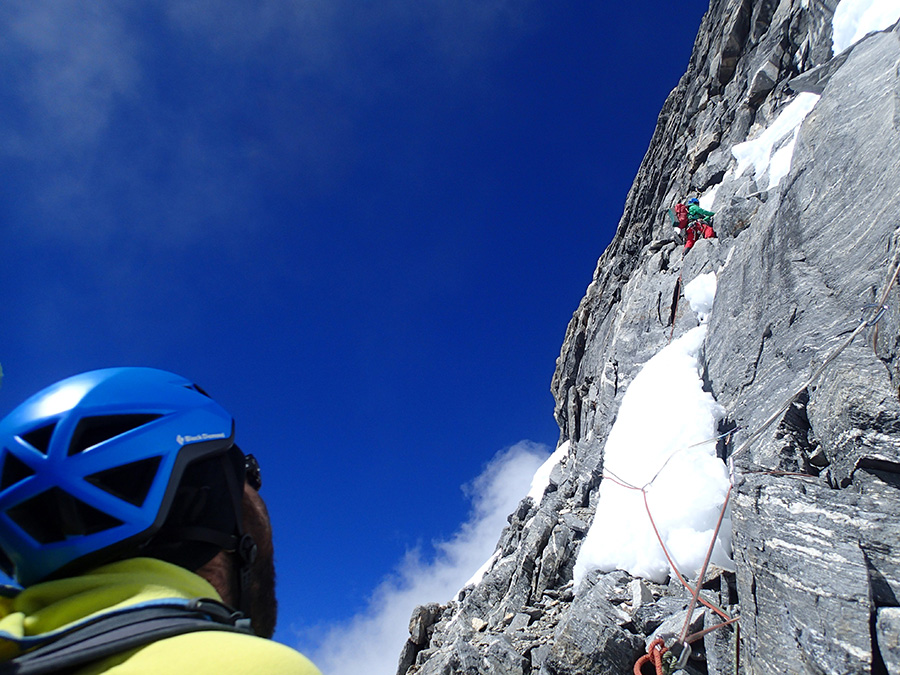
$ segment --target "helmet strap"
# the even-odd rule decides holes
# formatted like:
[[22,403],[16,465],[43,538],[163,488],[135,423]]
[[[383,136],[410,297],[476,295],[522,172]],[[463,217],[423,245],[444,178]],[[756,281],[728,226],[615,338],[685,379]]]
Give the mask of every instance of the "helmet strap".
[[258,548],[252,536],[244,532],[242,506],[244,487],[242,481],[239,485],[233,471],[226,471],[226,476],[230,493],[234,496],[232,501],[235,512],[235,518],[237,534],[236,546],[226,549],[235,551],[236,581],[238,587],[235,594],[239,601],[238,609],[246,617],[252,621],[250,589],[251,585],[251,568],[257,558]]
[[240,599],[238,608],[247,618],[252,620],[250,591],[251,585],[251,568],[257,557],[258,547],[250,534],[243,534],[238,545],[236,558],[237,572],[236,580],[239,586],[238,593]]
[[226,487],[234,518],[234,530],[230,533],[222,529],[197,525],[188,525],[167,528],[165,532],[165,540],[175,542],[200,542],[211,545],[220,550],[230,553],[234,572],[231,576],[234,584],[232,600],[240,612],[248,619],[252,619],[251,610],[252,567],[258,555],[258,547],[251,535],[243,531],[243,481],[239,481],[237,468],[238,462],[230,456],[234,449],[234,445],[221,459],[221,470],[225,473]]

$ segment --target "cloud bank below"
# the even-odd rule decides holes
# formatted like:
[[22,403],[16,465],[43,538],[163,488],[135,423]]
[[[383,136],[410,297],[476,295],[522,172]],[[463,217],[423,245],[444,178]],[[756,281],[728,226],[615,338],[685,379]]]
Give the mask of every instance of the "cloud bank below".
[[496,455],[476,479],[462,488],[472,503],[469,518],[449,540],[433,543],[434,557],[428,560],[419,549],[409,551],[393,576],[385,580],[377,587],[363,612],[342,624],[325,628],[322,639],[315,645],[300,645],[321,670],[330,675],[356,675],[361,672],[390,675],[396,671],[399,654],[408,635],[407,626],[413,609],[418,605],[430,602],[447,603],[493,552],[508,516],[528,491],[535,473],[547,459],[550,450],[546,446],[528,441],[522,441]]

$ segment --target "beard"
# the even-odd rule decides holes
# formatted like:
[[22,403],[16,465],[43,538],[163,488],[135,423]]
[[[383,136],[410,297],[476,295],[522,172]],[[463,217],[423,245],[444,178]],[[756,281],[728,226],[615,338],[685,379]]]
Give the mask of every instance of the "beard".
[[271,638],[274,634],[277,618],[277,601],[275,587],[275,577],[274,554],[270,537],[267,542],[260,542],[257,557],[250,569],[250,610],[254,632],[260,637]]
[[265,504],[256,491],[249,487],[245,487],[242,503],[244,531],[252,536],[257,546],[257,555],[249,570],[249,609],[254,631],[259,637],[270,638],[274,635],[277,617],[277,603],[275,585],[276,576],[275,572],[271,522]]

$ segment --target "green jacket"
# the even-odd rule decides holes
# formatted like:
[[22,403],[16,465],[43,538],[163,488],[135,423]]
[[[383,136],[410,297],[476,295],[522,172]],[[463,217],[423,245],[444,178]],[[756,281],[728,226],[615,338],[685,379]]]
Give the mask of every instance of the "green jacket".
[[[167,599],[220,598],[211,585],[199,576],[179,567],[155,559],[135,558],[106,565],[80,576],[40,583],[23,590],[13,597],[0,598],[0,662],[13,658],[19,651],[18,643],[22,638],[49,633],[85,619],[150,601]],[[279,643],[247,634],[219,631],[200,631],[163,639],[143,647],[111,656],[77,670],[73,675],[156,675],[160,673],[208,675],[321,675],[320,671],[303,655]]]
[[714,216],[714,212],[704,210],[698,205],[695,204],[688,207],[688,216],[689,222],[706,218]]

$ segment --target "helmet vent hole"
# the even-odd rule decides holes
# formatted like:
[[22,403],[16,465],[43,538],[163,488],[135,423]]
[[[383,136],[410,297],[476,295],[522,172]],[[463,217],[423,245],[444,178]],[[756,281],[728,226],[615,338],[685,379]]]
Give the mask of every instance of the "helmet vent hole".
[[18,505],[7,510],[7,516],[41,545],[45,545],[63,541],[71,537],[94,534],[121,525],[122,521],[96,509],[58,488],[52,488]]
[[73,434],[68,452],[69,456],[78,454],[94,446],[131,431],[161,417],[159,414],[129,414],[127,415],[114,415],[90,417],[86,417],[80,420]]
[[41,427],[21,436],[21,438],[41,453],[47,456],[51,437],[57,423],[54,423],[49,425]]
[[142,506],[152,486],[162,457],[153,457],[99,472],[86,477],[88,482],[114,496],[138,507]]
[[3,464],[2,474],[0,474],[0,490],[4,490],[21,481],[30,476],[34,475],[34,471],[17,457],[7,450]]
[[0,569],[8,576],[13,576],[15,570],[15,566],[11,559],[8,556],[4,550],[0,550]]

